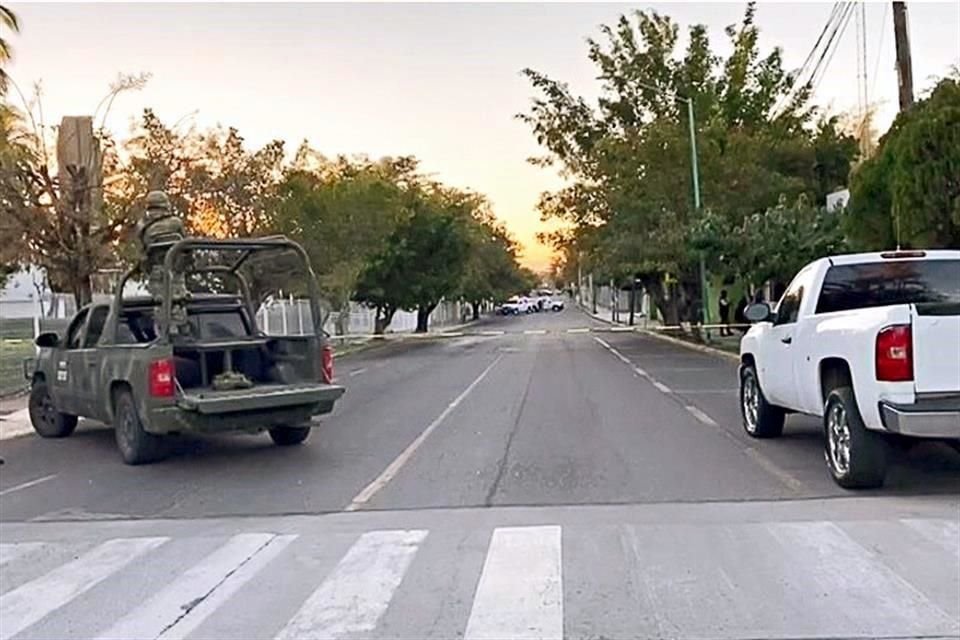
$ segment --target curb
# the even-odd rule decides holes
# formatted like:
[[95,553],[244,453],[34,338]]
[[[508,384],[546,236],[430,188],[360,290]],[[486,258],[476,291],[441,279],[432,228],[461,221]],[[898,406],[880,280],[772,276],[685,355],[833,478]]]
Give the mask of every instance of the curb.
[[[739,355],[713,347],[693,343],[646,329],[637,328],[634,330],[638,333],[692,350],[712,355],[734,362],[739,363],[740,359]],[[626,326],[621,323],[615,322],[611,320],[594,314],[583,306],[577,305],[581,310],[594,319],[611,325]]]
[[717,348],[699,344],[696,344],[648,330],[640,329],[639,332],[645,335],[680,346],[693,350],[698,351],[726,359],[732,362],[740,363],[740,356]]

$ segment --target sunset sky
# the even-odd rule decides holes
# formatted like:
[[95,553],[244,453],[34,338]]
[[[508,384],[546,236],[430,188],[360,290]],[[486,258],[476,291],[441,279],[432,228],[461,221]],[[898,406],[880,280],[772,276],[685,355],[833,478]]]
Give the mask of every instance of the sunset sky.
[[[325,154],[417,155],[424,169],[444,182],[486,193],[498,215],[524,244],[526,263],[539,269],[549,264],[549,250],[535,243],[535,233],[543,227],[534,206],[541,191],[558,187],[559,177],[525,162],[540,151],[527,128],[512,116],[526,108],[532,93],[519,71],[528,66],[568,82],[576,93],[595,96],[595,73],[586,57],[585,37],[597,34],[597,26],[634,9],[654,8],[685,24],[705,22],[718,51],[728,53],[723,27],[740,19],[744,3],[564,4],[165,4],[10,4],[22,20],[22,35],[11,37],[16,53],[9,73],[24,90],[42,79],[46,121],[93,112],[117,72],[152,72],[147,89],[118,99],[107,126],[125,138],[136,115],[150,106],[169,124],[195,111],[192,121],[201,128],[217,124],[236,126],[253,147],[275,138],[285,139],[291,152],[304,137]],[[960,60],[960,3],[910,3],[909,10],[916,89],[921,94]],[[783,46],[788,68],[800,67],[831,12],[832,3],[763,3],[758,11],[762,47]],[[896,111],[896,79],[890,2],[867,4],[870,101],[880,102],[879,125],[884,130]],[[857,107],[855,33],[852,22],[815,99],[837,112]]]

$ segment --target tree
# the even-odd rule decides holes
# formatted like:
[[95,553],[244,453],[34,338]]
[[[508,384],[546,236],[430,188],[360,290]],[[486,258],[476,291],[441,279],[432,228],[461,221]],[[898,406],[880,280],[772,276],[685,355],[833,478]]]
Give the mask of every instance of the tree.
[[[8,80],[7,74],[4,68],[8,62],[12,59],[13,53],[12,45],[5,39],[0,36],[0,95],[5,93]],[[19,20],[14,12],[6,6],[0,5],[0,27],[4,28],[13,33],[18,33],[20,28]]]
[[873,250],[898,246],[923,248],[960,247],[960,77],[948,77],[940,81],[929,96],[898,116],[888,132],[881,138],[877,154],[858,168],[852,179],[847,230],[856,248]]
[[[411,158],[385,158],[374,162],[363,158],[351,159],[342,157],[329,161],[303,145],[278,188],[278,203],[273,219],[272,231],[293,237],[301,243],[309,255],[323,292],[335,310],[344,312],[354,294],[359,276],[374,256],[383,250],[388,238],[400,221],[408,217],[408,189],[420,180],[415,174],[417,162]],[[338,332],[345,333],[347,315],[341,312]]]
[[388,239],[385,248],[374,256],[359,277],[355,299],[376,309],[375,333],[383,333],[397,309],[417,310],[417,332],[427,332],[429,315],[444,297],[454,292],[461,282],[467,259],[468,244],[466,225],[476,203],[475,195],[435,185],[428,185],[415,191],[410,206],[411,216],[399,224]]
[[125,146],[130,159],[123,171],[122,189],[123,195],[117,202],[133,211],[134,218],[141,216],[143,197],[151,190],[165,190],[171,198],[174,208],[184,219],[190,231],[198,235],[218,237],[245,237],[259,235],[270,229],[273,223],[271,218],[277,206],[278,187],[283,171],[284,146],[282,141],[275,140],[254,151],[248,151],[238,130],[234,128],[217,128],[201,133],[192,128],[181,133],[176,126],[165,125],[152,110],[146,109],[134,136]]
[[501,300],[513,294],[529,290],[533,285],[518,265],[518,246],[503,226],[496,220],[483,203],[475,212],[467,227],[467,259],[464,268],[464,274],[456,295],[470,302],[474,321],[479,319],[481,304],[485,301]]
[[[128,209],[110,204],[118,195],[119,185],[103,176],[113,177],[120,163],[112,138],[93,125],[93,118],[64,118],[59,128],[48,130],[34,115],[28,104],[22,115],[4,102],[0,106],[0,126],[3,139],[0,145],[0,231],[5,241],[0,251],[4,262],[34,265],[44,270],[52,289],[72,293],[80,306],[92,298],[91,276],[103,267],[115,264],[115,245],[130,222]],[[142,89],[149,75],[126,76],[121,73],[104,99],[111,101],[121,92]],[[37,87],[33,103],[39,105],[41,97]]]
[[837,120],[821,118],[808,104],[809,88],[795,88],[795,75],[784,70],[781,50],[760,54],[754,4],[750,3],[740,24],[726,28],[732,51],[726,59],[713,52],[704,25],[690,26],[686,51],[676,52],[680,27],[661,13],[640,11],[600,30],[604,41],[588,40],[588,56],[597,68],[601,94],[595,106],[571,94],[567,86],[529,68],[525,73],[537,93],[529,111],[521,116],[548,154],[535,163],[558,166],[572,184],[561,191],[543,196],[539,206],[542,218],[559,220],[576,231],[557,240],[568,261],[575,259],[603,278],[640,278],[668,323],[691,318],[700,289],[696,268],[698,255],[706,247],[695,232],[708,214],[694,210],[691,195],[689,132],[684,100],[692,100],[696,119],[702,196],[706,207],[723,229],[742,227],[744,220],[773,206],[782,194],[791,202],[804,193],[818,202],[826,193],[845,183],[857,142],[837,130]]

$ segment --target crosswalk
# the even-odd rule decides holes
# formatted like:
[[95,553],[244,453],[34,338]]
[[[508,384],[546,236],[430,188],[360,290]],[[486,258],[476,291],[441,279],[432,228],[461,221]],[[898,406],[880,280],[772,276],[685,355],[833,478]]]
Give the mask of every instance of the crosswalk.
[[899,637],[960,635],[960,523],[949,519],[713,523],[597,523],[380,529],[367,530],[302,528],[296,531],[202,531],[200,536],[167,531],[102,538],[95,535],[38,540],[3,535],[0,545],[0,640],[99,638],[103,639],[272,638],[285,640],[340,638],[464,638],[468,640],[659,637],[706,638]]

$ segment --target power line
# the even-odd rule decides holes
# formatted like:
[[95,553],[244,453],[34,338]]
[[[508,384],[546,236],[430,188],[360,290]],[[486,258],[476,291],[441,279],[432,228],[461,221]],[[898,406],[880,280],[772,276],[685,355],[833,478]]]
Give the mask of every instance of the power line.
[[884,39],[887,29],[882,26],[886,23],[890,8],[890,3],[887,2],[883,4],[885,8],[881,22],[881,26],[880,37],[876,55],[872,81],[870,85],[870,94],[874,94],[875,87],[878,77],[878,73],[881,56],[883,51]]
[[850,19],[854,12],[855,3],[848,3],[838,25],[831,34],[821,58],[819,59],[812,78],[811,93],[815,93],[827,70],[830,64],[849,23]]
[[810,83],[812,75],[807,73],[811,62],[819,50],[826,34],[834,27],[834,33],[847,2],[835,2],[830,14],[813,47],[808,54],[803,64],[797,72],[789,88],[776,103],[772,111],[775,116],[792,101],[799,90]]

